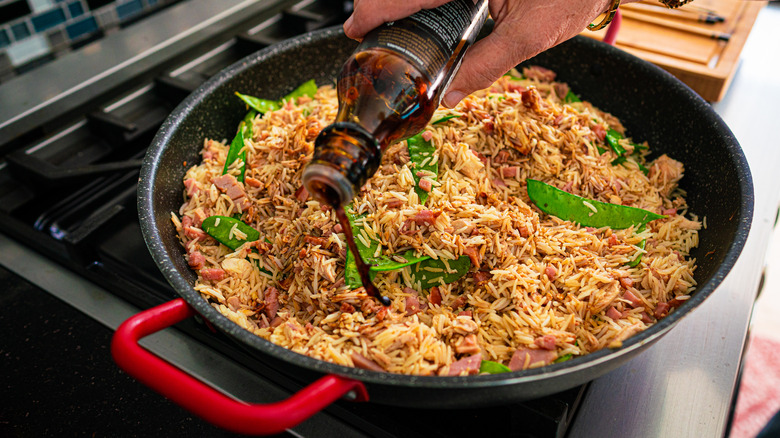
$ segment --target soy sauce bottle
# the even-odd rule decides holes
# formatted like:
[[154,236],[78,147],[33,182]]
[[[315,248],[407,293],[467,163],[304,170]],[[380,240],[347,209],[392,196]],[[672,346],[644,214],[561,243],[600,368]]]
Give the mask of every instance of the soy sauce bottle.
[[321,202],[343,205],[349,202],[378,168],[382,154],[388,145],[409,138],[424,129],[440,102],[443,93],[456,72],[468,47],[473,43],[486,19],[488,11],[488,0],[453,0],[437,8],[422,10],[407,18],[385,24],[367,34],[341,70],[337,84],[339,107],[335,122],[324,129],[316,139],[313,158],[303,173],[303,181],[309,193]]
[[302,177],[305,187],[314,198],[334,209],[345,232],[350,250],[355,256],[356,265],[367,293],[380,299],[387,306],[390,300],[381,296],[369,278],[369,266],[363,262],[357,250],[343,206],[352,200],[366,182],[378,169],[383,152],[390,144],[407,139],[424,129],[438,106],[442,96],[457,70],[467,49],[475,40],[487,17],[488,0],[453,0],[437,8],[420,11],[402,20],[386,23],[368,33],[342,68],[337,83],[339,107],[335,122],[323,129],[315,140],[315,148],[312,160],[305,169]]

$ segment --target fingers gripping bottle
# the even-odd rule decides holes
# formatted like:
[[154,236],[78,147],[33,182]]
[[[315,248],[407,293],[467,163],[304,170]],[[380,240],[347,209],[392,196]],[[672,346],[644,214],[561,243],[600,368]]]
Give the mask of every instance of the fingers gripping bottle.
[[309,193],[320,201],[335,207],[348,203],[379,167],[382,153],[388,145],[409,138],[424,129],[438,106],[443,94],[457,70],[467,49],[474,41],[487,17],[488,0],[453,0],[437,8],[422,10],[407,18],[385,24],[367,34],[343,67],[337,82],[339,109],[334,123],[324,128],[316,139],[313,158],[304,171],[303,181]]

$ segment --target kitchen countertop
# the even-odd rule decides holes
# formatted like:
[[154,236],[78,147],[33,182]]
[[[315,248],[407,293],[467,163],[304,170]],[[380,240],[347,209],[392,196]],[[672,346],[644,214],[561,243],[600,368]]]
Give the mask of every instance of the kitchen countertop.
[[[768,242],[779,201],[780,181],[774,174],[780,167],[780,144],[773,134],[777,121],[776,102],[780,101],[780,56],[774,44],[780,40],[780,5],[773,3],[761,12],[743,52],[741,64],[725,100],[713,106],[734,132],[743,147],[753,174],[755,189],[755,211],[751,232],[739,261],[715,293],[708,300],[656,344],[624,366],[594,381],[570,430],[569,437],[610,436],[640,437],[655,436],[692,437],[725,435],[730,410],[753,302],[756,296]],[[6,334],[0,344],[4,382],[1,395],[6,402],[0,411],[0,436],[82,435],[107,435],[228,436],[226,432],[217,430],[167,401],[119,371],[109,356],[109,343],[112,330],[139,310],[3,235],[0,239],[0,276],[4,289],[0,327]],[[275,394],[259,395],[253,389],[251,372],[171,329],[148,337],[142,344],[153,351],[166,351],[170,360],[242,400],[257,402],[273,400]],[[328,421],[315,417],[307,427],[321,426]],[[59,299],[75,307],[62,306]],[[29,283],[16,275],[31,279]]]

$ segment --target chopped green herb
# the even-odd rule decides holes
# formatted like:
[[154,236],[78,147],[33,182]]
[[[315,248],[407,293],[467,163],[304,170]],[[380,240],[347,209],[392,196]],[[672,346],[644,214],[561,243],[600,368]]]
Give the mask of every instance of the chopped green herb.
[[591,200],[575,195],[566,192],[543,182],[527,178],[527,192],[532,202],[544,212],[564,220],[578,223],[584,226],[599,228],[607,226],[613,229],[623,229],[633,226],[641,226],[653,220],[667,217],[643,209]]

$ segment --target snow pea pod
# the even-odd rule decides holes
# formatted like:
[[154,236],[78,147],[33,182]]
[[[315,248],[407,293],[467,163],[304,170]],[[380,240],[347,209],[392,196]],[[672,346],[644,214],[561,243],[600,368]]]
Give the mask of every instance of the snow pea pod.
[[[427,289],[435,286],[439,286],[443,283],[448,284],[456,281],[468,273],[471,267],[470,257],[466,256],[461,256],[457,259],[445,261],[441,259],[434,259],[430,258],[411,266],[411,277],[413,285],[419,283],[422,289]],[[446,267],[449,266],[449,271]]]
[[292,100],[304,96],[314,97],[317,90],[316,82],[312,79],[302,84],[290,93],[278,100],[263,99],[248,95],[243,94],[236,92],[235,94],[245,102],[245,103],[258,112],[264,114],[271,111],[275,111],[282,108],[283,102]]
[[498,374],[507,372],[511,372],[511,369],[505,365],[492,361],[482,360],[479,371],[479,373]]
[[[259,232],[250,226],[239,220],[231,217],[214,215],[204,219],[201,226],[202,230],[219,242],[233,250],[235,250],[245,243],[259,240],[260,236]],[[245,234],[246,238],[238,238],[232,230],[235,225],[235,229]]]
[[564,98],[564,102],[567,103],[572,103],[581,102],[581,99],[574,93],[570,90],[568,90],[568,91]]
[[624,229],[633,226],[641,226],[653,220],[667,217],[643,209],[592,200],[568,193],[550,185],[537,180],[527,179],[527,193],[533,203],[544,212],[564,220],[595,228],[608,227],[615,229]]
[[[428,197],[429,193],[421,188],[419,184],[423,177],[427,179],[435,181],[438,174],[438,162],[432,163],[436,150],[432,143],[423,139],[420,133],[407,140],[407,146],[410,157],[410,163],[413,163],[412,172],[415,183],[415,191],[418,196],[421,205],[424,205]],[[424,176],[418,176],[418,172],[422,172]]]
[[459,114],[448,114],[433,122],[430,124],[434,125],[442,123],[452,119],[461,117],[461,115]]
[[228,151],[223,171],[223,175],[228,173],[230,167],[237,159],[241,159],[242,165],[239,174],[235,177],[238,181],[243,183],[245,178],[246,160],[246,155],[245,144],[248,139],[251,139],[252,133],[252,126],[253,120],[257,113],[256,111],[252,110],[245,116],[244,120],[240,123],[238,131],[236,135],[232,141]]

